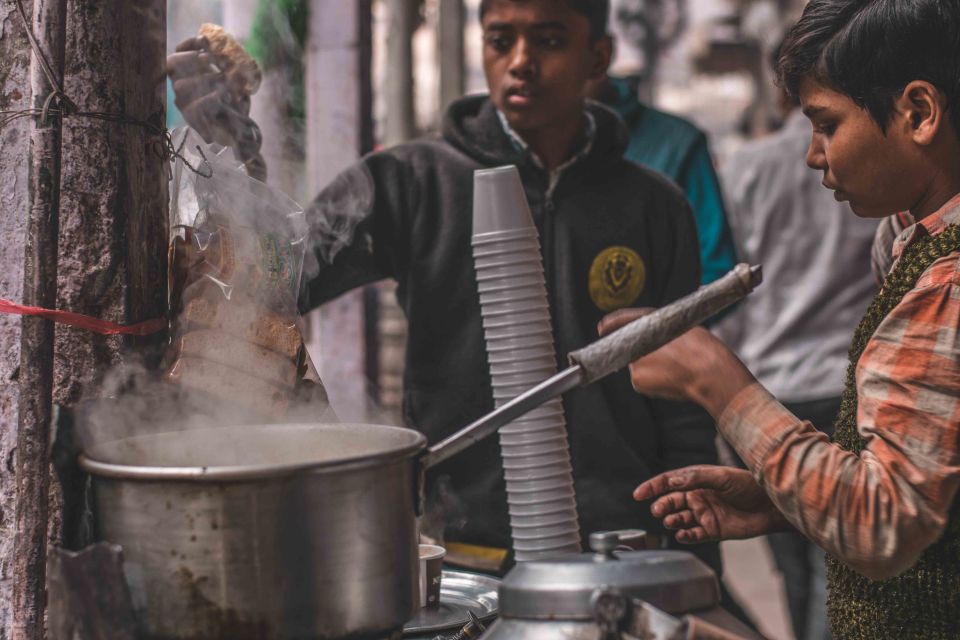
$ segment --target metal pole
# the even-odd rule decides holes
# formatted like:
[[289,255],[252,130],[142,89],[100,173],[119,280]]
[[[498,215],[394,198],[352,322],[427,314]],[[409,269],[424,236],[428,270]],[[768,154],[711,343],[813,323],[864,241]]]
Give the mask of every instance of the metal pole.
[[[52,405],[54,329],[51,321],[24,316],[21,331],[20,398],[16,458],[16,501],[13,573],[12,640],[42,640],[44,633],[45,586],[50,461],[49,446]],[[61,118],[52,113],[45,119],[38,116],[31,130],[29,166],[30,203],[25,254],[23,302],[28,305],[50,308],[55,307],[58,259],[59,208],[61,161]],[[33,108],[42,109],[56,89],[45,75],[51,71],[57,84],[63,84],[66,0],[33,0],[32,28],[39,51],[48,66],[47,71],[37,51],[33,52],[30,73]]]

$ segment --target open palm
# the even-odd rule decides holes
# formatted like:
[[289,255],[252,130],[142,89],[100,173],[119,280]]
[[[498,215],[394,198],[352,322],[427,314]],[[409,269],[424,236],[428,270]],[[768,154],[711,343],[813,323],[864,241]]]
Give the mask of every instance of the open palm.
[[662,519],[665,528],[676,531],[676,539],[680,542],[690,544],[716,540],[747,538],[786,528],[787,522],[747,471],[726,467],[700,465],[667,472],[659,475],[640,485],[634,493],[636,500],[655,499],[651,506],[651,511],[655,517]]

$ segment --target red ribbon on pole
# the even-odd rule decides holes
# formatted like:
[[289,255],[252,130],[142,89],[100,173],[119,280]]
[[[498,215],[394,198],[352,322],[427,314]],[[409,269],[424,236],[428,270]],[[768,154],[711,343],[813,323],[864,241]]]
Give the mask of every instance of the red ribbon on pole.
[[103,335],[121,335],[146,336],[167,329],[167,320],[162,318],[157,318],[129,325],[123,325],[72,312],[35,307],[18,304],[0,297],[0,313],[40,317],[62,324],[80,328]]

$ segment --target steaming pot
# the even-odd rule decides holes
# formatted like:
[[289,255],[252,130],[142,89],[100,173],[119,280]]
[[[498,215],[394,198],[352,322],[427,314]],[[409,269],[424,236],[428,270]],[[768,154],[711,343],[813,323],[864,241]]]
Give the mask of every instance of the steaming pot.
[[81,456],[80,465],[92,475],[97,537],[123,546],[125,571],[142,637],[168,640],[273,640],[277,639],[384,638],[399,630],[415,612],[418,568],[415,512],[419,472],[418,456],[426,447],[425,437],[410,429],[360,424],[303,424],[215,428],[132,437],[95,446]]
[[553,559],[520,563],[503,579],[499,595],[500,617],[482,638],[489,640],[677,640],[702,639],[745,640],[759,638],[718,607],[719,591],[716,575],[689,552],[664,550],[614,552],[619,540],[616,532],[593,533],[589,540],[594,553],[564,555]]

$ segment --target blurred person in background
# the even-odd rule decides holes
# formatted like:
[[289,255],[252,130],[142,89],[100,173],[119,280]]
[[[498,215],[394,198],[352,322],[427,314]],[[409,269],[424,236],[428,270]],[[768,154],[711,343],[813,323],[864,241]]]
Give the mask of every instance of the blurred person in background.
[[[813,126],[799,109],[799,102],[780,89],[779,94],[785,120],[781,131],[747,144],[721,167],[721,177],[728,204],[728,216],[739,257],[746,261],[763,266],[765,283],[712,329],[772,393],[798,418],[808,421],[829,433],[841,402],[850,336],[877,290],[872,278],[870,252],[878,222],[854,216],[846,203],[838,202],[821,183],[822,175],[806,166],[805,157]],[[796,640],[821,640],[830,637],[826,627],[826,581],[823,550],[794,531],[769,534],[768,538],[777,565],[783,575],[792,626]],[[780,51],[776,49],[771,62],[775,63]]]
[[686,23],[685,0],[614,0],[611,4],[610,32],[615,36],[616,74],[605,76],[591,86],[591,96],[614,110],[622,117],[630,134],[625,158],[663,173],[681,188],[690,202],[697,228],[701,262],[701,284],[707,284],[727,273],[736,264],[736,255],[706,134],[686,119],[661,111],[650,104],[659,56],[682,32]]

